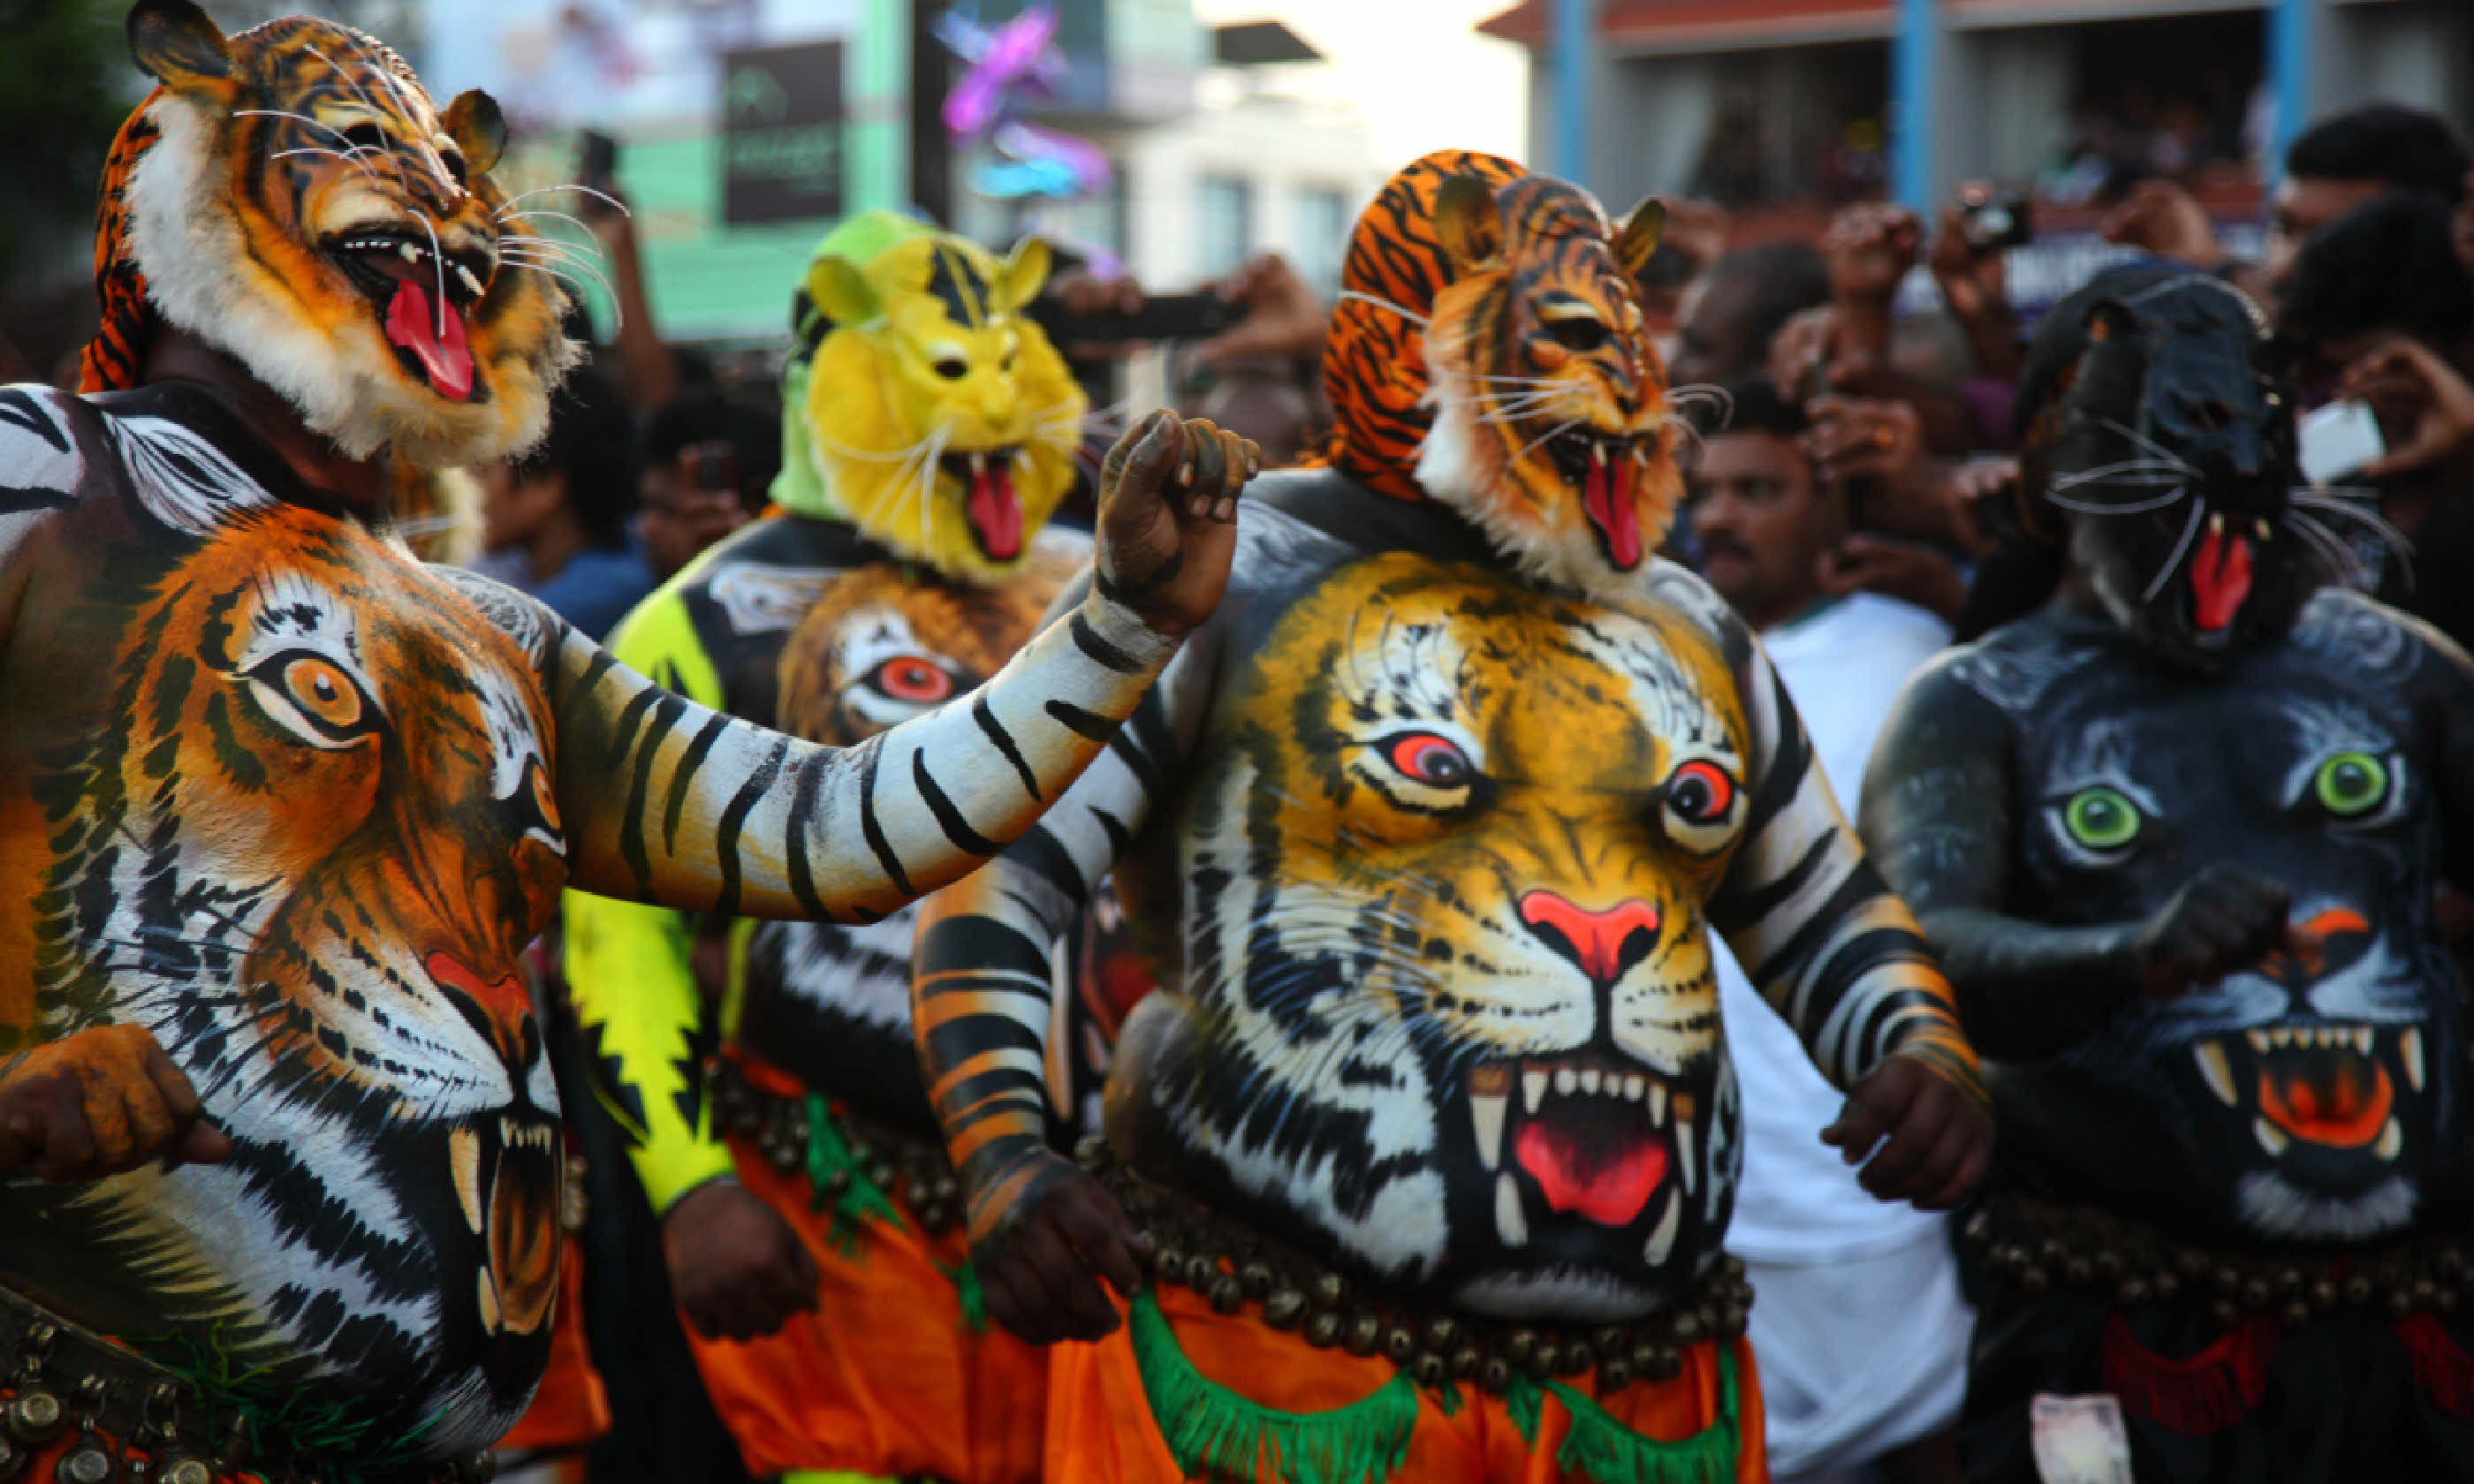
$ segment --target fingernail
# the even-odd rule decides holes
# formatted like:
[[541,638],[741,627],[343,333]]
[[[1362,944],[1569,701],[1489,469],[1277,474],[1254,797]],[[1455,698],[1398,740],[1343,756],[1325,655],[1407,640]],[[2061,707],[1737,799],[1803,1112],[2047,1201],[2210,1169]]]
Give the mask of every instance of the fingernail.
[[1236,502],[1234,496],[1221,498],[1215,510],[1216,518],[1225,521],[1233,519]]
[[1207,496],[1197,495],[1192,502],[1192,514],[1198,518],[1207,518],[1211,514],[1212,500]]

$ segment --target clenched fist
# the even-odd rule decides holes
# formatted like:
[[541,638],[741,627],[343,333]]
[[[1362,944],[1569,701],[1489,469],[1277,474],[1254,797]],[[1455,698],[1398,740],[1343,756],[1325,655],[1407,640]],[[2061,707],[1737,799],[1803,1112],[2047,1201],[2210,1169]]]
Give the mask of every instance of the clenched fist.
[[1225,591],[1235,540],[1236,503],[1244,485],[1261,469],[1257,445],[1201,419],[1183,419],[1162,409],[1136,424],[1111,448],[1104,462],[1097,525],[1096,571],[1102,592],[1129,607],[1154,633],[1180,638],[1208,618]]
[[229,1137],[203,1120],[203,1107],[194,1088],[145,1027],[126,1024],[90,1027],[0,1063],[0,1179],[25,1171],[54,1182],[87,1180],[122,1173],[154,1162],[221,1162],[232,1150]]

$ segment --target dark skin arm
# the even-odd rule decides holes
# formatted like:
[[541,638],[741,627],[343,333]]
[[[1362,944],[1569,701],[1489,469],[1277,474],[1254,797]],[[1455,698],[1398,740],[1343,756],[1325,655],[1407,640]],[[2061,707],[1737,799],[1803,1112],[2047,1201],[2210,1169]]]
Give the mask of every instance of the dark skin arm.
[[1868,850],[1942,954],[1970,1040],[1986,1057],[2028,1061],[2052,1054],[2091,1032],[2134,993],[2169,999],[2255,963],[2268,951],[2290,944],[2286,888],[2223,861],[2205,866],[2150,918],[2058,928],[2013,915],[2013,867],[2019,831],[2029,824],[2015,816],[2011,721],[1993,705],[1940,669],[1913,683],[1885,726],[1868,771],[1860,820]]

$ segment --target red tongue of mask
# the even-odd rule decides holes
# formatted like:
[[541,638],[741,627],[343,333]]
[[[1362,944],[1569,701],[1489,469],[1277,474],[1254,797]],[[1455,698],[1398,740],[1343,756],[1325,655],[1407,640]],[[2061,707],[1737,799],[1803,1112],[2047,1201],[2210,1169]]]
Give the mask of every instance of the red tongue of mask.
[[2190,576],[2195,601],[2195,621],[2202,632],[2219,633],[2229,627],[2249,590],[2252,573],[2249,542],[2240,535],[2228,536],[2219,523],[2213,520],[2193,560]]
[[441,304],[434,315],[428,294],[419,283],[400,280],[388,308],[383,330],[391,344],[410,351],[422,364],[434,390],[452,400],[463,401],[471,395],[473,369],[462,316],[452,304]]
[[1550,1209],[1558,1212],[1573,1211],[1599,1225],[1620,1229],[1636,1220],[1664,1177],[1668,1161],[1666,1146],[1647,1135],[1613,1146],[1603,1140],[1585,1140],[1571,1132],[1536,1120],[1522,1126],[1515,1141],[1515,1161],[1538,1185]]
[[1012,560],[1021,549],[1023,519],[1007,460],[991,460],[972,472],[965,505],[966,515],[976,528],[988,558],[1001,562]]
[[1602,447],[1592,446],[1584,484],[1585,512],[1605,536],[1613,562],[1627,571],[1639,562],[1643,550],[1630,486],[1634,462],[1629,456],[1610,461]]

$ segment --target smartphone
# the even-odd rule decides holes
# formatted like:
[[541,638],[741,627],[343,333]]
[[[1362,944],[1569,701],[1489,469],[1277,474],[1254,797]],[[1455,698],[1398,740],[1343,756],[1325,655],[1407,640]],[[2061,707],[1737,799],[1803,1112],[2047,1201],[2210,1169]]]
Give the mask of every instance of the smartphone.
[[738,486],[735,447],[728,441],[708,441],[689,446],[686,452],[691,489],[701,491],[738,495]]
[[1141,341],[1190,340],[1211,337],[1235,323],[1242,312],[1211,292],[1201,292],[1181,295],[1150,297],[1133,312],[1105,311],[1088,315],[1073,315],[1055,299],[1044,298],[1033,303],[1028,313],[1059,347],[1079,343],[1113,344]]
[[596,190],[609,191],[617,172],[618,146],[614,136],[587,128],[579,132],[576,183]]
[[2369,404],[2356,399],[2330,403],[2303,416],[2297,422],[2298,460],[2302,473],[2311,484],[2320,487],[2359,469],[2385,452],[2385,443]]
[[1978,253],[2026,246],[2033,240],[2030,200],[2024,192],[1983,198],[1964,200],[1961,203],[1963,234],[1972,249]]

